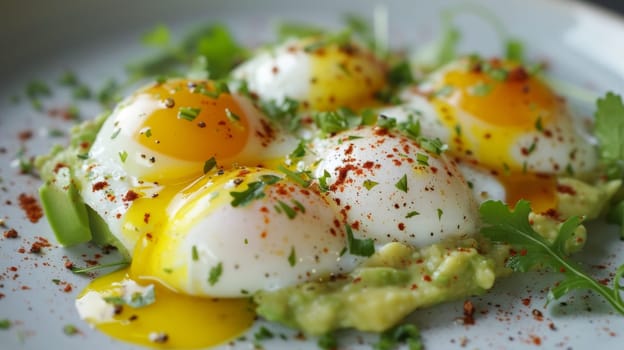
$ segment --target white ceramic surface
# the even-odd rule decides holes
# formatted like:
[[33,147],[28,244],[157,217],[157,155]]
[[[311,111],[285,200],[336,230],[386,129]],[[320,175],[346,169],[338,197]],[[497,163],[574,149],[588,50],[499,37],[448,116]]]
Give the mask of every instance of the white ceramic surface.
[[[101,86],[108,77],[122,76],[124,64],[150,53],[138,44],[140,35],[157,23],[171,25],[179,34],[194,24],[219,21],[227,23],[242,42],[253,46],[271,37],[273,20],[281,18],[337,26],[342,13],[353,12],[369,16],[376,4],[383,4],[388,8],[391,43],[396,46],[416,46],[432,38],[439,29],[438,15],[441,10],[464,3],[459,1],[380,1],[364,0],[266,1],[131,1],[24,1],[4,1],[0,17],[0,77],[0,216],[8,228],[14,228],[21,234],[18,239],[0,238],[0,319],[10,319],[14,324],[9,330],[0,330],[0,349],[135,349],[140,347],[115,341],[93,330],[79,320],[73,306],[74,297],[90,279],[73,274],[63,267],[66,257],[79,263],[100,251],[88,246],[65,249],[55,245],[39,255],[17,252],[22,247],[28,249],[37,236],[52,237],[45,218],[35,224],[28,221],[17,203],[20,192],[35,195],[39,179],[19,174],[13,162],[21,147],[27,156],[44,153],[52,143],[65,141],[43,135],[46,128],[68,128],[70,123],[35,112],[24,98],[17,105],[8,101],[12,95],[23,95],[25,83],[34,78],[52,82],[68,68],[93,87]],[[477,309],[475,325],[467,326],[456,322],[462,315],[462,301],[451,303],[418,312],[410,319],[421,328],[426,349],[518,349],[522,348],[567,349],[621,349],[624,343],[624,317],[616,314],[603,302],[588,292],[575,293],[560,302],[544,307],[546,289],[557,279],[554,275],[534,273],[501,280],[488,295],[470,298]],[[571,1],[516,0],[510,1],[484,0],[474,2],[494,12],[512,35],[524,39],[531,57],[547,59],[551,63],[552,75],[600,95],[609,89],[624,95],[624,19]],[[616,228],[597,223],[590,226],[588,246],[578,257],[594,275],[603,277],[624,261],[624,243],[618,240]],[[472,14],[460,15],[457,21],[463,32],[462,51],[495,54],[500,52],[500,40],[487,24]],[[316,341],[295,339],[296,332],[279,327],[272,328],[287,337],[263,343],[266,349],[317,349]],[[376,335],[341,332],[341,349],[368,349]],[[63,107],[70,100],[66,89],[54,91],[54,98],[44,100],[46,108]],[[64,335],[62,328],[67,324],[77,325],[81,333],[73,336]],[[97,105],[81,104],[83,118],[97,113]],[[251,342],[238,341],[221,348],[253,349]],[[32,129],[33,137],[24,143],[18,139],[18,132]],[[52,279],[69,282],[74,289],[67,294]],[[591,113],[593,106],[576,103],[584,113]],[[534,316],[535,309],[543,314],[543,321]]]

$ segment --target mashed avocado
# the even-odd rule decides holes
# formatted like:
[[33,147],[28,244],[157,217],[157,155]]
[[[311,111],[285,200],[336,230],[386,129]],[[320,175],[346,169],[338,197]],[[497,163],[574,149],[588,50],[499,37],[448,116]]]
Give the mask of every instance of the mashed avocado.
[[[340,328],[353,328],[364,331],[380,332],[394,326],[414,310],[440,303],[482,294],[493,286],[495,279],[512,273],[504,264],[511,253],[508,245],[494,245],[485,239],[478,236],[472,239],[444,242],[419,249],[396,243],[387,244],[361,266],[349,274],[324,281],[308,283],[271,292],[259,292],[254,297],[258,314],[269,320],[281,323],[314,335],[323,334]],[[529,219],[534,229],[549,241],[554,241],[564,220],[572,216],[579,215],[591,219],[597,217],[621,184],[620,180],[592,185],[575,179],[563,178],[559,180],[558,207],[554,213],[531,213]],[[580,224],[566,244],[569,253],[580,251],[586,240],[586,228]]]

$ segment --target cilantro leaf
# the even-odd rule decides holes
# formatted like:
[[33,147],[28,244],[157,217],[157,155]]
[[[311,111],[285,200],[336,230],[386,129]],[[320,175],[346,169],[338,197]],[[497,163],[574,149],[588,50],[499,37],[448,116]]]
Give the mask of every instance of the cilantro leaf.
[[617,269],[614,279],[613,288],[607,287],[586,274],[578,264],[568,259],[565,250],[565,242],[571,238],[581,221],[578,217],[571,217],[563,223],[555,240],[551,243],[534,231],[529,222],[530,205],[528,201],[519,200],[513,211],[500,201],[485,201],[480,208],[480,212],[484,225],[481,230],[482,234],[494,242],[510,244],[517,251],[522,253],[511,256],[507,265],[515,271],[524,272],[536,267],[548,267],[563,274],[564,278],[557,286],[551,289],[548,297],[549,301],[558,299],[573,289],[589,289],[595,291],[610,303],[617,312],[624,314],[624,303],[621,296],[622,288],[620,281],[624,273],[624,264]]

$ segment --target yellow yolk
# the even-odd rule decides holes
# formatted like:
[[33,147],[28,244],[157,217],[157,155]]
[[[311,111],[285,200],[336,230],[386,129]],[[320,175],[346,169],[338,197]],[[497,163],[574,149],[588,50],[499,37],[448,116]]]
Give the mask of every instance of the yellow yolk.
[[501,172],[506,171],[521,172],[524,166],[522,160],[512,156],[512,150],[522,136],[539,131],[542,126],[551,124],[563,111],[561,102],[557,95],[535,76],[531,76],[522,68],[509,63],[491,64],[507,76],[497,77],[494,72],[480,69],[454,69],[447,72],[438,84],[438,92],[432,101],[441,120],[454,134],[449,144],[449,150],[455,155],[477,161],[479,165]]
[[543,213],[549,210],[557,208],[557,198],[556,191],[557,181],[555,176],[540,175],[534,174],[514,174],[512,175],[502,175],[498,177],[505,189],[506,195],[505,202],[511,207],[515,205],[518,200],[522,199],[530,201],[531,205],[532,211],[536,213]]
[[380,104],[374,97],[386,84],[386,70],[385,65],[375,58],[373,54],[355,46],[341,47],[337,45],[327,45],[311,52],[312,62],[312,69],[311,88],[308,99],[309,107],[314,110],[333,110],[340,107],[346,107],[357,110],[367,107],[371,107]]
[[537,78],[529,75],[522,67],[498,67],[508,75],[503,81],[495,79],[492,72],[485,72],[481,70],[450,70],[443,78],[443,86],[447,86],[452,90],[440,98],[447,102],[469,113],[480,120],[498,127],[527,128],[532,129],[540,118],[542,123],[549,123],[558,114],[560,104],[559,99],[552,90]]
[[[239,335],[251,326],[255,316],[249,299],[222,299],[200,298],[176,293],[155,282],[144,283],[135,278],[136,283],[147,285],[154,283],[155,291],[155,302],[147,306],[136,308],[125,305],[115,315],[113,321],[94,324],[99,330],[115,338],[134,343],[155,347],[184,349],[202,348],[217,345]],[[98,292],[104,296],[109,295],[118,289],[114,284],[129,278],[127,270],[121,270],[94,280],[82,293],[83,295],[91,291]]]
[[[520,66],[515,63],[492,60],[486,65],[468,67],[452,69],[446,72],[437,85],[437,93],[432,102],[442,122],[453,134],[449,142],[449,151],[459,158],[464,159],[491,170],[505,187],[507,204],[512,206],[520,199],[530,200],[534,212],[543,212],[556,207],[556,177],[526,173],[526,163],[512,152],[517,145],[519,139],[529,133],[539,132],[542,125],[552,125],[563,112],[562,103],[557,95],[537,77],[530,75]],[[528,156],[531,151],[529,147],[521,150],[522,156]]]
[[150,101],[155,105],[145,109],[149,111],[132,117],[139,120],[121,121],[118,127],[120,132],[130,135],[139,143],[153,151],[177,159],[198,162],[203,162],[213,157],[217,159],[227,159],[236,155],[244,148],[249,136],[249,122],[241,106],[229,93],[220,93],[217,98],[212,83],[186,80],[172,80],[152,86],[137,93],[129,103],[130,106],[137,101]]

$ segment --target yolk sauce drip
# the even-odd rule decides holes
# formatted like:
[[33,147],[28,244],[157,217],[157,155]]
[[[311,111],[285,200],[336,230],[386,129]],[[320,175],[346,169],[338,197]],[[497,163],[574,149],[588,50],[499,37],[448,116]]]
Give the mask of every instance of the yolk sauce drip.
[[[175,196],[179,193],[190,195],[206,182],[207,178],[183,190],[182,184],[165,187],[156,197],[143,197],[134,201],[124,219],[124,235],[135,235],[138,242],[133,255],[133,261],[130,268],[97,278],[81,294],[94,291],[104,295],[115,289],[114,285],[126,279],[131,279],[142,285],[154,284],[156,298],[153,304],[139,308],[124,306],[113,322],[97,323],[96,327],[103,332],[117,339],[139,344],[169,348],[198,348],[216,345],[235,337],[249,328],[253,322],[255,315],[250,299],[222,299],[198,297],[183,294],[170,289],[164,278],[160,279],[154,276],[166,275],[171,278],[188,278],[184,267],[163,271],[166,261],[161,260],[162,252],[156,250],[167,249],[167,244],[156,244],[161,240],[175,239],[163,233],[168,224],[169,217],[167,209]],[[156,340],[149,338],[156,333],[162,337]],[[166,335],[167,339],[163,342],[162,335]],[[157,267],[159,272],[153,271]]]
[[520,199],[530,200],[534,211],[541,212],[556,206],[556,179],[552,177],[525,173],[525,164],[512,154],[512,149],[516,146],[518,139],[528,133],[539,131],[540,126],[553,123],[561,112],[561,103],[559,97],[537,77],[529,75],[521,66],[508,62],[491,62],[492,66],[505,76],[502,77],[482,69],[454,69],[447,72],[442,78],[438,87],[447,91],[434,97],[432,101],[441,120],[454,134],[449,143],[450,152],[461,158],[467,159],[492,170],[504,186],[507,194],[507,203],[512,206]]
[[[106,295],[116,289],[115,285],[126,279],[131,279],[142,285],[154,284],[156,299],[154,303],[140,308],[125,306],[114,317],[114,321],[94,324],[99,330],[117,339],[150,346],[161,346],[167,348],[198,348],[217,345],[242,333],[252,325],[255,315],[250,299],[220,299],[195,297],[176,292],[156,278],[146,279],[145,268],[154,264],[142,242],[156,240],[162,235],[169,221],[168,208],[173,198],[192,182],[192,177],[184,176],[172,183],[140,185],[132,190],[140,195],[130,206],[123,220],[123,233],[129,242],[137,242],[131,268],[97,278],[81,294],[93,291]],[[249,136],[249,123],[243,109],[229,93],[213,94],[215,89],[210,82],[196,82],[184,80],[177,80],[154,85],[138,93],[130,104],[139,102],[136,108],[147,106],[144,113],[121,120],[117,126],[121,132],[128,133],[137,142],[149,149],[172,158],[204,164],[209,158],[222,159],[234,158],[245,147]],[[201,175],[202,168],[198,166],[197,173]]]
[[[155,234],[145,233],[138,241],[133,256],[135,261],[139,261],[142,263],[133,263],[131,267],[132,275],[141,278],[159,281],[162,285],[175,286],[186,286],[189,280],[188,265],[178,263],[186,260],[179,258],[180,254],[191,254],[191,252],[179,252],[180,242],[196,223],[195,221],[210,214],[214,210],[224,205],[229,205],[230,195],[223,190],[225,185],[238,177],[238,171],[231,171],[219,176],[205,176],[182,190],[177,192],[174,198],[168,199],[166,203],[170,203],[168,208],[161,208],[160,213],[168,219]],[[128,218],[136,220],[140,218],[140,214]],[[176,229],[172,229],[171,223],[176,223]],[[203,193],[212,193],[212,196],[204,196]],[[200,210],[201,214],[190,212]],[[244,181],[239,185],[244,185]]]
[[[137,309],[126,305],[122,306],[121,311],[116,313],[112,322],[94,324],[99,330],[117,339],[153,347],[184,349],[202,348],[217,345],[239,335],[251,326],[255,317],[250,299],[215,299],[194,297],[177,293],[157,283],[149,280],[149,284],[154,282],[156,301],[152,304]],[[93,291],[106,295],[115,289],[114,285],[130,277],[126,269],[95,279],[82,293]],[[148,285],[137,280],[139,284]]]
[[327,45],[314,50],[310,53],[312,60],[312,69],[311,88],[308,98],[310,109],[322,111],[333,110],[340,107],[347,107],[354,110],[358,110],[368,107],[373,107],[380,104],[374,96],[386,85],[386,68],[384,64],[375,58],[373,54],[356,47],[343,47],[336,45]]

